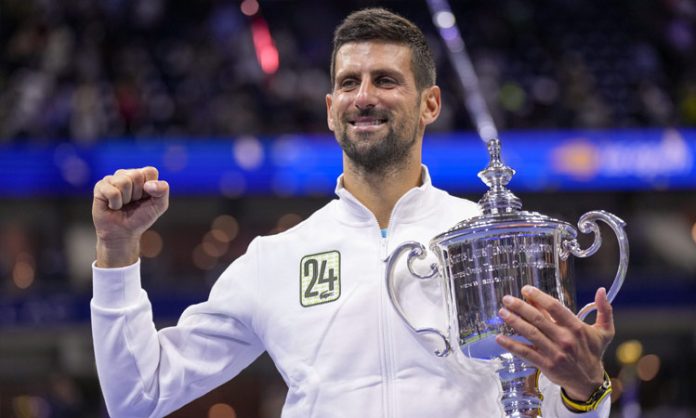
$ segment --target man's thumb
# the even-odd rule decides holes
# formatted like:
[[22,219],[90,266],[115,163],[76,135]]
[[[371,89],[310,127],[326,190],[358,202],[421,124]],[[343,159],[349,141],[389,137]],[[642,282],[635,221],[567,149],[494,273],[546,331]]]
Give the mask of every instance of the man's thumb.
[[613,317],[613,310],[611,305],[607,297],[606,289],[602,287],[597,292],[595,296],[595,301],[597,308],[597,314],[596,323],[604,329],[613,332],[614,328]]
[[151,180],[144,183],[143,190],[149,195],[154,198],[159,198],[164,197],[167,193],[169,189],[169,184],[165,181]]

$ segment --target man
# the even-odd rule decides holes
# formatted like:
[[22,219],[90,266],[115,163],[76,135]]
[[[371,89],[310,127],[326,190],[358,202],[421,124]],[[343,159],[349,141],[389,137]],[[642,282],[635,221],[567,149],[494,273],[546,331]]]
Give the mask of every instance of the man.
[[[434,357],[397,317],[384,288],[385,261],[393,248],[407,239],[425,242],[462,219],[478,214],[478,206],[432,187],[427,169],[421,163],[421,148],[425,127],[437,119],[441,104],[433,60],[422,33],[411,22],[382,9],[369,9],[351,14],[336,30],[331,65],[332,92],[326,96],[328,123],[343,150],[344,171],[335,190],[338,197],[290,231],[253,240],[246,254],[232,263],[215,284],[207,302],[187,308],[177,326],[156,332],[146,294],[140,287],[139,238],[168,207],[168,185],[152,167],[118,171],[95,185],[93,215],[98,239],[92,306],[93,331],[98,370],[109,412],[115,417],[159,417],[172,411],[234,377],[266,349],[289,387],[282,417],[500,417],[500,389],[491,365],[472,361],[465,373],[450,360]],[[500,337],[499,344],[537,365],[549,383],[542,385],[545,416],[577,416],[571,411],[580,406],[588,417],[608,417],[609,398],[583,406],[603,381],[602,354],[613,335],[611,308],[603,291],[597,292],[598,318],[594,325],[583,324],[554,299],[534,289],[525,289],[527,302],[509,297],[500,316],[534,344],[527,345]],[[419,308],[426,314],[431,307],[425,295]],[[561,401],[560,386],[570,402]]]

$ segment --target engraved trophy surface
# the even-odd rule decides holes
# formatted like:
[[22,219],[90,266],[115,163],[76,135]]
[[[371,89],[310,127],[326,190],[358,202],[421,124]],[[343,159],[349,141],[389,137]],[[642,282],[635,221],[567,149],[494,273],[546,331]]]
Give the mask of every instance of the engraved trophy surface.
[[[581,216],[578,226],[581,233],[594,233],[594,243],[583,251],[577,243],[577,230],[568,223],[534,212],[521,211],[522,203],[506,186],[514,174],[514,170],[502,163],[499,140],[493,138],[488,144],[490,163],[479,175],[489,189],[479,202],[483,214],[461,222],[430,241],[429,248],[438,257],[438,264],[432,264],[430,274],[424,275],[415,272],[412,265],[415,259],[424,259],[427,251],[419,242],[406,242],[397,247],[387,260],[386,283],[390,299],[400,317],[415,333],[439,335],[443,342],[443,348],[434,353],[439,356],[449,355],[452,350],[459,350],[465,357],[498,361],[498,374],[503,388],[502,405],[506,417],[541,417],[541,396],[534,384],[529,384],[537,369],[506,351],[495,342],[495,336],[500,333],[525,341],[498,316],[504,294],[520,297],[523,285],[532,285],[558,299],[572,311],[576,311],[573,257],[587,257],[595,253],[601,245],[601,238],[596,221],[601,220],[611,227],[618,239],[620,254],[617,274],[607,294],[609,301],[613,300],[624,282],[628,261],[628,244],[623,221],[614,215],[604,211],[592,211]],[[395,267],[401,256],[408,252],[407,263],[410,274],[419,279],[441,279],[448,318],[447,332],[436,328],[415,328],[402,308],[396,293]],[[582,308],[577,315],[582,320],[596,307],[591,303]]]

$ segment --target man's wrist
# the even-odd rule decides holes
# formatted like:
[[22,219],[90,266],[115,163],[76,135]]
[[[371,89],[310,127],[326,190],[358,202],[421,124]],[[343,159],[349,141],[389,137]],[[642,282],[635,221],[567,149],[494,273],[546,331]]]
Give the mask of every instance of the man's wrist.
[[612,391],[611,381],[609,376],[606,371],[604,371],[602,383],[595,388],[589,396],[580,400],[569,395],[563,387],[561,390],[561,395],[562,401],[565,407],[572,412],[577,413],[592,411],[596,409],[599,405]]
[[592,371],[592,380],[585,382],[577,381],[575,385],[571,386],[562,385],[563,388],[566,395],[572,399],[579,400],[587,400],[602,383],[603,385],[605,372],[603,366],[599,365],[597,369]]
[[140,251],[140,238],[135,238],[112,241],[106,241],[98,238],[96,248],[96,267],[105,268],[113,268],[129,266],[137,262]]

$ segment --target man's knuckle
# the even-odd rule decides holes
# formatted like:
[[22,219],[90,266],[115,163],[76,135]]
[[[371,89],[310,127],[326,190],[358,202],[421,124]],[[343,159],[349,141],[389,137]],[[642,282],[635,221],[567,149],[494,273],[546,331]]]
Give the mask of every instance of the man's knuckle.
[[566,311],[566,307],[556,300],[555,300],[549,304],[546,308],[547,310],[552,316],[557,317]]
[[542,335],[541,331],[537,328],[531,327],[527,332],[527,338],[532,341],[538,341],[541,339]]
[[130,189],[132,186],[132,182],[129,176],[127,175],[120,175],[115,177],[113,181],[114,185],[116,185],[120,188],[125,189]]
[[101,192],[103,187],[104,187],[105,182],[104,180],[100,180],[94,184],[94,193],[96,194]]
[[537,327],[538,327],[544,324],[545,320],[544,316],[540,313],[537,313],[533,315],[531,319],[531,323]]
[[558,344],[562,351],[565,353],[573,352],[575,348],[575,340],[571,338],[560,338],[558,342]]
[[528,347],[523,345],[524,346],[519,346],[515,349],[517,349],[519,355],[524,356],[528,356],[531,351]]
[[571,333],[575,336],[579,338],[584,337],[585,333],[585,328],[583,323],[577,323],[572,325],[568,328]]
[[103,195],[110,200],[112,200],[117,199],[121,197],[121,194],[119,190],[114,188],[111,188],[104,190]]
[[562,352],[557,352],[552,358],[552,362],[554,366],[556,366],[561,365],[566,363],[568,359],[568,355],[564,352],[560,351]]

